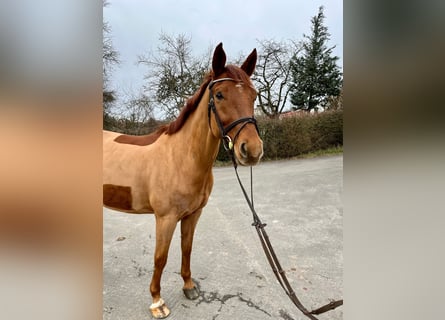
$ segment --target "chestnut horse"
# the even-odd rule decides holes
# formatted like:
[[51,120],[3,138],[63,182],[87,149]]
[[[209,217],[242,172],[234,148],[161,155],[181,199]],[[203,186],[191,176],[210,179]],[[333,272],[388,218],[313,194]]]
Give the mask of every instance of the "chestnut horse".
[[237,163],[244,165],[254,165],[258,163],[263,153],[263,147],[253,115],[255,101],[257,93],[250,79],[254,71],[257,57],[255,48],[241,66],[226,65],[226,55],[220,43],[215,49],[212,62],[212,69],[207,75],[197,92],[188,100],[176,120],[162,127],[152,134],[144,136],[133,136],[104,131],[103,138],[103,196],[104,206],[121,211],[135,213],[154,213],[156,222],[156,245],[154,257],[154,269],[150,287],[153,302],[150,308],[153,318],[166,318],[170,312],[161,296],[161,275],[166,264],[170,244],[177,222],[181,221],[181,244],[182,254],[181,275],[184,281],[183,292],[188,299],[195,299],[199,297],[199,292],[191,277],[190,264],[193,236],[197,222],[212,190],[213,182],[212,168],[222,139],[235,156]]

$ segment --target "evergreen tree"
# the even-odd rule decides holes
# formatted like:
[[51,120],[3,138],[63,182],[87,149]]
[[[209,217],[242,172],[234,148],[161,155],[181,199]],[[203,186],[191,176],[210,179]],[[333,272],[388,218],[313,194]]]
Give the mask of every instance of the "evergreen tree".
[[303,41],[301,54],[294,56],[291,62],[291,69],[293,81],[293,85],[291,91],[291,102],[294,106],[294,110],[316,111],[320,108],[324,108],[330,98],[339,95],[342,84],[342,75],[339,68],[336,63],[339,58],[332,55],[332,51],[335,47],[328,48],[327,45],[330,35],[327,28],[323,23],[325,18],[322,5],[317,15],[311,19],[312,25],[311,29],[312,33],[310,36],[304,35],[305,40]]

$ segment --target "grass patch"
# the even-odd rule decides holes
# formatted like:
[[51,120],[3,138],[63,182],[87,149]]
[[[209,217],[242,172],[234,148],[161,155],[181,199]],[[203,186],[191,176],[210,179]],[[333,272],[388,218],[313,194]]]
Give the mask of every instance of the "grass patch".
[[331,147],[326,149],[318,150],[304,154],[299,155],[295,157],[290,158],[292,159],[298,159],[302,158],[303,159],[320,157],[327,156],[343,154],[343,146],[334,146],[336,147]]
[[[311,152],[288,158],[287,157],[287,160],[299,159],[310,159],[320,157],[329,156],[333,156],[343,154],[343,146],[339,145],[341,146],[330,147],[330,148],[318,150]],[[232,161],[226,161],[216,160],[214,164],[214,167],[221,167],[232,166]],[[285,160],[286,158],[269,159],[265,159],[260,161],[263,162]]]

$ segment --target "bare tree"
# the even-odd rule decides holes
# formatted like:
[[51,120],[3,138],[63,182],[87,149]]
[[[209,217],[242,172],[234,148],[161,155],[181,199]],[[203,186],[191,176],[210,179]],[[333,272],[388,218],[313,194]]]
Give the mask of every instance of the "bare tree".
[[330,96],[327,98],[327,102],[325,108],[327,110],[336,110],[343,109],[343,86],[340,90],[340,93],[336,96]]
[[127,93],[123,95],[126,97],[119,105],[119,107],[113,108],[110,130],[123,133],[137,135],[146,134],[155,130],[160,123],[154,118],[154,109],[149,97],[142,93],[137,94],[131,93]]
[[253,80],[255,81],[258,92],[258,105],[261,109],[263,113],[270,117],[275,117],[282,113],[286,105],[287,100],[291,87],[290,60],[300,50],[299,45],[293,43],[289,44],[285,42],[279,42],[272,40],[258,40],[260,45],[259,52],[259,56],[255,74]]
[[138,62],[150,68],[145,78],[146,82],[144,88],[148,96],[152,97],[155,102],[159,104],[166,118],[170,119],[175,117],[184,104],[187,98],[191,96],[199,86],[205,74],[210,69],[211,50],[209,50],[204,57],[193,57],[191,51],[191,38],[183,34],[172,36],[162,33],[159,39],[161,43],[155,54],[142,55],[138,57]]
[[[112,71],[120,62],[119,58],[119,54],[114,48],[112,40],[111,32],[111,28],[107,22],[103,20],[103,101],[104,117],[109,111],[111,105],[116,99],[116,94],[114,90],[110,88],[109,79],[110,75]],[[105,8],[109,3],[105,0],[103,0],[103,7]]]
[[154,118],[153,113],[153,107],[149,99],[146,95],[142,94],[138,97],[132,97],[127,101],[123,105],[124,110],[124,114],[127,114],[132,121],[135,122],[144,123],[148,121],[149,119]]

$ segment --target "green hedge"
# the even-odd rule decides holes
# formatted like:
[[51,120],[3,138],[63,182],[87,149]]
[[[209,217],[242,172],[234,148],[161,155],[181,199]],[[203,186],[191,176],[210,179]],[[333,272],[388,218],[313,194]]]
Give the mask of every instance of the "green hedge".
[[[263,159],[279,159],[288,158],[315,151],[343,145],[343,109],[337,110],[327,111],[316,114],[301,113],[294,116],[280,119],[258,118],[258,126],[260,131],[260,135],[263,141],[264,153]],[[217,160],[222,161],[226,161],[230,159],[222,146],[218,155]]]

